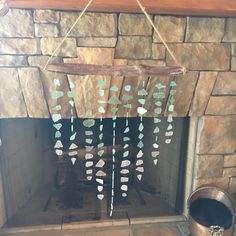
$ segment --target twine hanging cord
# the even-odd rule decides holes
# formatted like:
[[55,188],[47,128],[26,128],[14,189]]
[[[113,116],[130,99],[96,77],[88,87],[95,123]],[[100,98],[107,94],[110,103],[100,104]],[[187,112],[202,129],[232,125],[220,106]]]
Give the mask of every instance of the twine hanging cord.
[[[185,74],[186,74],[187,71],[185,67],[180,64],[182,63],[179,62],[174,54],[169,47],[160,33],[152,20],[146,11],[144,7],[139,0],[136,0],[140,8],[153,28],[155,32],[158,36],[168,52],[176,64],[177,65],[181,67],[182,67],[182,73]],[[50,62],[52,58],[53,57],[55,56],[57,52],[63,44],[70,34],[82,17],[94,0],[90,0],[82,11],[77,19],[71,27],[61,42],[56,48],[46,63],[44,67],[44,70],[46,70],[46,68]]]

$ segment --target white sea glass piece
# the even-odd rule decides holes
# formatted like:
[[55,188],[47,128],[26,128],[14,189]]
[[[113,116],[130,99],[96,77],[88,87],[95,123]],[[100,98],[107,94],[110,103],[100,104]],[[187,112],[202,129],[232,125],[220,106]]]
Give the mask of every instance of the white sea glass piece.
[[123,160],[121,164],[121,168],[123,168],[128,166],[132,163],[128,160]]
[[93,166],[93,162],[91,161],[87,161],[85,164],[86,168],[92,167]]
[[73,157],[72,159],[71,157],[71,161],[74,166],[77,159]]

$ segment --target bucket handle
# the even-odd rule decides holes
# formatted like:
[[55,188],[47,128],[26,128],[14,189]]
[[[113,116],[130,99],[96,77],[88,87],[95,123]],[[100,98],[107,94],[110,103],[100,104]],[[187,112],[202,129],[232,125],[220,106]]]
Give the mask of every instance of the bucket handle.
[[210,234],[210,236],[223,236],[224,230],[224,228],[220,226],[210,226],[209,230]]

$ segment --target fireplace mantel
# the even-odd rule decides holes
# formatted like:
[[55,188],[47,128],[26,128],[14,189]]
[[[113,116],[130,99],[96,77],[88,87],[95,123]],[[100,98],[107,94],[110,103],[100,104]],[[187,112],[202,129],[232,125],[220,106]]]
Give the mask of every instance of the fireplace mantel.
[[[146,10],[150,13],[181,15],[219,16],[236,16],[236,4],[235,0],[197,0],[199,1],[191,0],[158,0],[160,1],[152,0],[142,0],[142,4],[145,6]],[[72,10],[79,10],[83,9],[88,1],[86,0],[70,0],[66,1],[54,0],[10,0],[10,7],[15,8],[34,8],[49,9]],[[92,11],[105,12],[131,12],[135,13],[140,12],[140,10],[135,0],[121,0],[117,1],[103,0],[94,0],[92,6],[88,9]]]

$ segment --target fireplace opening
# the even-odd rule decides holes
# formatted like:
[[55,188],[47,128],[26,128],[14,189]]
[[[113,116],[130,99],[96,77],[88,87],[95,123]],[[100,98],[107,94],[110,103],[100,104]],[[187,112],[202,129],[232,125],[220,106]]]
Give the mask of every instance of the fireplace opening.
[[[77,145],[77,155],[69,156],[70,136],[70,120],[62,120],[62,139],[64,155],[60,159],[55,153],[54,148],[55,140],[54,136],[55,132],[52,121],[48,119],[0,119],[0,135],[1,139],[0,156],[1,172],[3,187],[5,209],[8,221],[5,227],[16,227],[55,224],[110,219],[112,172],[113,165],[115,170],[114,207],[112,219],[128,219],[144,217],[172,216],[181,214],[183,210],[185,169],[187,146],[189,118],[174,118],[173,125],[175,132],[170,146],[165,144],[165,130],[168,125],[165,117],[161,118],[161,122],[159,126],[161,131],[158,140],[160,152],[157,165],[154,165],[151,155],[155,138],[153,131],[155,125],[152,118],[143,118],[144,129],[143,134],[144,144],[142,148],[144,162],[143,166],[144,170],[141,181],[138,180],[135,165],[138,148],[139,125],[140,117],[128,119],[130,129],[129,136],[129,172],[121,176],[121,166],[124,150],[124,134],[126,118],[117,118],[116,127],[115,145],[113,145],[113,119],[95,119],[95,124],[91,129],[93,134],[91,144],[93,148],[90,152],[94,152],[93,165],[90,169],[92,178],[88,178],[86,161],[85,157],[86,151],[86,130],[83,125],[84,119],[75,119],[74,128],[77,132],[77,137],[75,141]],[[96,154],[100,134],[99,125],[101,121],[104,127],[102,140],[104,152],[102,158],[105,163],[103,170],[106,175],[101,177],[104,187],[103,192],[104,196],[103,200],[98,200],[98,187],[95,176],[96,168],[99,158]],[[128,178],[127,192],[125,196],[122,187],[121,177]],[[112,159],[112,152],[115,148],[115,163]],[[75,156],[76,160],[72,161]]]

